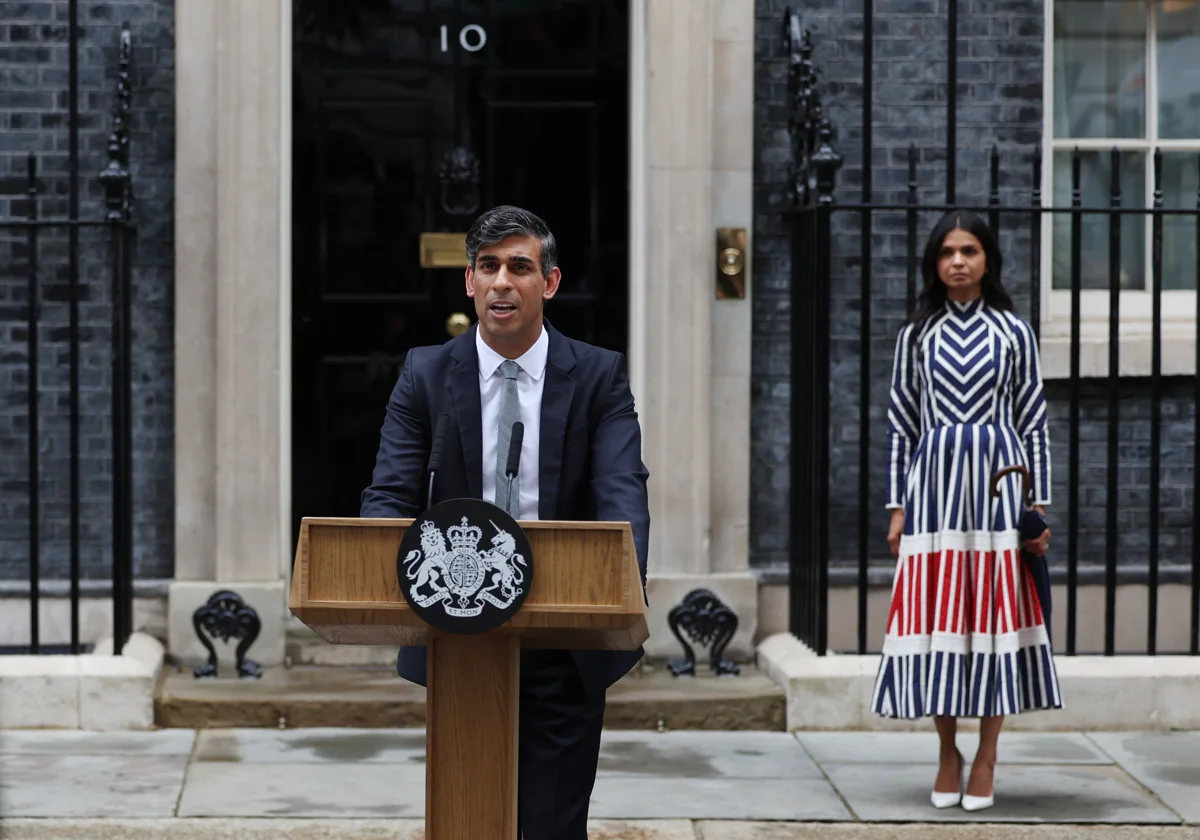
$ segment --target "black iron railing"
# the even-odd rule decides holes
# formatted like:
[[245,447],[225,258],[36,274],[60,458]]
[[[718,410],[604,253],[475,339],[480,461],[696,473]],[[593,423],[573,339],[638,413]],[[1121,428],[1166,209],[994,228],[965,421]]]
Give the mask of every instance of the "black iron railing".
[[[68,16],[68,105],[67,216],[45,218],[39,209],[60,196],[42,187],[37,154],[27,155],[23,209],[0,221],[6,249],[17,265],[24,254],[26,283],[24,307],[26,412],[29,644],[8,647],[30,653],[79,653],[85,649],[80,636],[81,558],[85,545],[82,532],[81,485],[89,477],[81,474],[81,393],[99,388],[103,372],[81,366],[81,345],[91,340],[80,324],[80,303],[94,303],[92,290],[106,287],[111,327],[110,357],[112,485],[112,589],[114,652],[119,654],[132,632],[133,582],[133,534],[131,434],[131,276],[135,229],[132,219],[132,195],[129,157],[132,39],[128,23],[121,28],[116,96],[107,148],[107,164],[98,177],[105,194],[105,210],[95,219],[81,215],[77,0],[70,0]],[[43,533],[49,506],[61,507],[60,483],[45,479],[42,461],[44,423],[57,423],[65,412],[68,431],[67,479],[65,483],[70,617],[70,642],[44,643],[41,636]],[[65,269],[67,318],[65,337],[60,323],[44,324],[45,286]],[[65,366],[67,370],[66,403],[47,398],[39,374]],[[107,237],[107,258],[97,255],[97,248],[81,249],[80,237],[93,230]],[[65,262],[40,256],[50,239],[65,238]],[[65,342],[65,360],[57,352]]]
[[[791,631],[822,655],[828,649],[830,568],[853,575],[857,589],[857,653],[876,651],[883,638],[868,638],[868,591],[890,567],[879,513],[883,463],[871,446],[885,434],[886,394],[890,370],[872,366],[872,348],[896,337],[879,329],[889,316],[896,327],[913,307],[917,291],[921,219],[953,209],[970,210],[985,216],[993,230],[1021,243],[1008,258],[1028,269],[1028,282],[1020,290],[1032,328],[1041,338],[1045,231],[1057,219],[1069,220],[1069,234],[1054,245],[1069,252],[1068,275],[1052,288],[1070,299],[1069,374],[1050,397],[1065,409],[1066,446],[1058,439],[1055,471],[1066,469],[1065,523],[1052,522],[1056,545],[1066,544],[1066,553],[1051,574],[1066,587],[1066,634],[1060,652],[1076,654],[1081,569],[1100,572],[1104,590],[1104,654],[1116,654],[1118,584],[1133,577],[1148,587],[1145,654],[1159,653],[1160,585],[1167,569],[1173,582],[1189,586],[1189,633],[1186,653],[1200,656],[1200,508],[1191,503],[1185,535],[1173,542],[1169,564],[1163,558],[1164,399],[1169,386],[1180,414],[1192,416],[1191,500],[1200,499],[1200,340],[1191,377],[1163,375],[1164,223],[1177,218],[1174,243],[1183,243],[1181,225],[1195,221],[1191,255],[1200,285],[1200,188],[1193,206],[1164,207],[1163,150],[1153,150],[1153,198],[1148,208],[1141,196],[1121,195],[1121,153],[1110,152],[1110,192],[1104,204],[1085,203],[1080,150],[1071,152],[1070,204],[1049,204],[1042,193],[1044,158],[1041,148],[1028,149],[1029,202],[1006,203],[1001,199],[999,151],[989,150],[987,195],[962,203],[957,196],[954,60],[955,2],[950,0],[945,202],[921,201],[918,148],[910,145],[907,156],[907,194],[901,202],[876,201],[872,193],[872,141],[869,117],[862,127],[861,198],[843,202],[836,196],[836,174],[844,162],[834,147],[834,130],[821,100],[811,38],[791,11],[784,17],[784,38],[790,62],[789,93],[793,172],[789,185],[792,249],[791,320],[791,472],[789,570]],[[1137,378],[1149,401],[1149,442],[1135,469],[1147,471],[1145,534],[1132,543],[1145,546],[1145,558],[1123,556],[1122,541],[1134,526],[1121,517],[1122,470],[1130,468],[1121,452],[1122,403],[1132,379],[1121,374],[1124,219],[1149,220],[1151,326],[1149,375]],[[1107,372],[1101,377],[1085,377],[1081,369],[1084,219],[1103,218],[1107,229]],[[833,362],[858,365],[854,502],[855,534],[834,526],[835,512],[831,500],[831,443],[847,423],[831,430],[830,405],[844,381],[830,381]],[[1087,530],[1081,518],[1081,413],[1086,391],[1105,411],[1103,563],[1087,565],[1080,558]],[[852,288],[857,278],[857,351],[834,350],[831,290]],[[906,310],[884,313],[873,307],[883,284],[875,272],[881,260],[895,262],[901,236]],[[864,114],[870,114],[872,15],[869,1],[864,7]],[[894,247],[879,249],[876,234],[882,232]],[[838,485],[840,508],[850,488]],[[1200,292],[1196,293],[1195,319],[1200,324]]]

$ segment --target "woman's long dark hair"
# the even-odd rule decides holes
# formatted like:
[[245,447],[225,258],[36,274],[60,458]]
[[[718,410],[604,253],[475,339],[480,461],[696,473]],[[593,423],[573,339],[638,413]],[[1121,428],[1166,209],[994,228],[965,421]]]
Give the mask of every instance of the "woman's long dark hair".
[[925,248],[922,265],[923,285],[915,307],[905,324],[915,324],[912,334],[913,341],[917,338],[930,318],[938,314],[944,309],[947,299],[946,287],[938,274],[938,259],[945,238],[953,229],[960,229],[973,235],[983,247],[986,260],[986,271],[982,279],[982,295],[986,304],[995,309],[1012,311],[1015,305],[1001,282],[1003,260],[996,237],[987,222],[976,214],[963,210],[955,210],[945,214],[933,228]]

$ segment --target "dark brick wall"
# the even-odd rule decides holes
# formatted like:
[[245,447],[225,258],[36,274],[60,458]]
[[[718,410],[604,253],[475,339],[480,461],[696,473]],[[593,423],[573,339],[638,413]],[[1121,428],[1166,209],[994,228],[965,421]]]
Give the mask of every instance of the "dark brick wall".
[[[96,176],[103,167],[115,96],[120,26],[128,20],[133,37],[131,167],[138,232],[133,280],[133,410],[135,521],[135,574],[140,578],[171,577],[173,564],[172,265],[174,110],[174,5],[172,0],[79,3],[79,163],[82,219],[103,218],[103,190]],[[68,2],[0,2],[0,221],[26,215],[27,153],[37,156],[38,216],[63,219],[68,213]],[[79,236],[80,298],[80,440],[81,552],[84,578],[105,579],[111,574],[110,271],[107,233],[84,230]],[[41,233],[38,249],[38,395],[41,515],[40,569],[44,580],[67,577],[69,549],[68,274],[68,239],[62,228]],[[23,234],[0,223],[0,527],[0,580],[27,580],[29,567],[28,354],[28,247]]]
[[[862,198],[862,4],[845,0],[812,0],[801,5],[780,0],[757,0],[756,65],[754,333],[753,337],[751,563],[759,569],[786,567],[788,462],[790,261],[786,219],[780,216],[790,157],[787,130],[787,61],[782,40],[782,17],[787,6],[801,10],[803,26],[812,32],[823,104],[836,129],[835,146],[845,159],[837,180],[836,198],[855,203]],[[957,202],[984,205],[988,197],[989,153],[994,143],[1000,152],[1000,202],[1025,207],[1031,201],[1033,152],[1040,141],[1043,32],[1042,5],[1036,0],[971,0],[959,3],[957,131]],[[941,205],[946,199],[946,0],[899,0],[876,6],[872,121],[873,200],[900,204],[906,199],[908,146],[912,142],[919,150],[918,178],[920,203]],[[834,212],[832,252],[832,424],[831,485],[832,563],[857,563],[859,442],[861,223],[857,212]],[[866,521],[874,564],[888,568],[884,473],[887,397],[895,337],[905,314],[906,231],[904,214],[879,212],[872,215],[869,452],[870,486]],[[1123,383],[1121,443],[1120,550],[1129,562],[1143,562],[1148,541],[1148,386],[1143,380]],[[1170,382],[1164,424],[1164,452],[1174,463],[1163,471],[1163,561],[1182,562],[1190,556],[1191,418],[1194,408],[1190,386]],[[1081,562],[1103,560],[1106,410],[1101,384],[1087,383],[1083,410]],[[1004,281],[1022,315],[1028,316],[1031,281],[1029,219],[1009,215],[1001,222],[1001,247],[1006,259]],[[1067,462],[1066,392],[1060,383],[1050,383],[1055,501],[1050,524],[1065,536]],[[919,254],[937,213],[922,213],[914,246]]]
[[[1192,530],[1195,402],[1191,378],[1164,379],[1161,428],[1159,549],[1162,564],[1177,567],[1190,563]],[[1150,526],[1150,485],[1151,387],[1148,378],[1123,380],[1119,391],[1117,528],[1120,563],[1132,566],[1145,565],[1148,561]],[[1079,559],[1081,564],[1103,563],[1107,544],[1106,526],[1108,427],[1107,382],[1095,379],[1082,384],[1079,436],[1080,462],[1079,485],[1080,527]],[[1051,402],[1051,437],[1056,460],[1054,488],[1056,503],[1050,526],[1067,537],[1069,407],[1067,382],[1052,382],[1047,389]],[[1064,538],[1058,550],[1065,559],[1068,544]]]

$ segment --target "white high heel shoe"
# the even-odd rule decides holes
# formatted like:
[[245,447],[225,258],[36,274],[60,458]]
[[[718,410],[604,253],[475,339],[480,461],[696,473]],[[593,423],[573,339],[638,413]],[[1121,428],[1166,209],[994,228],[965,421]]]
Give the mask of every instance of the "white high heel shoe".
[[987,796],[982,797],[970,795],[965,793],[965,786],[962,798],[962,807],[964,811],[973,812],[984,810],[993,807],[995,803],[994,786],[993,782],[993,792]]
[[970,812],[980,811],[994,806],[995,802],[994,791],[993,794],[983,797],[974,796],[963,793],[961,803],[963,810]]
[[982,811],[996,804],[996,792],[992,791],[988,796],[982,797],[974,797],[969,793],[962,794],[962,810],[967,811]]
[[931,792],[931,803],[935,809],[944,809],[954,807],[960,804],[964,798],[963,790],[965,786],[963,778],[965,767],[965,761],[960,751],[958,754],[959,766],[959,790],[956,792],[939,792],[935,790]]

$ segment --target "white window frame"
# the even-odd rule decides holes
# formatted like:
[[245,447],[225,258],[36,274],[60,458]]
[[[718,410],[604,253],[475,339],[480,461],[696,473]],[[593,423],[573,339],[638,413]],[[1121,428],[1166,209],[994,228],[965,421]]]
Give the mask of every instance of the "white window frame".
[[[1148,125],[1147,138],[1058,139],[1054,137],[1054,0],[1044,0],[1043,131],[1042,206],[1053,206],[1053,153],[1078,148],[1082,151],[1142,151],[1145,157],[1145,207],[1151,207],[1154,189],[1152,155],[1156,147],[1164,152],[1200,152],[1200,138],[1185,140],[1158,140],[1158,89],[1156,0],[1147,0],[1146,54],[1147,60],[1146,115]],[[1070,376],[1071,291],[1053,289],[1053,217],[1047,213],[1042,214],[1041,353],[1044,378],[1063,379]],[[1149,287],[1150,215],[1146,216],[1147,289],[1120,292],[1119,341],[1119,374],[1123,376],[1147,376],[1151,374],[1152,330],[1152,293]],[[1190,375],[1196,372],[1196,290],[1164,290],[1162,294],[1162,374],[1167,375]],[[1109,291],[1105,289],[1083,289],[1080,296],[1080,375],[1084,377],[1107,377],[1109,372]]]

